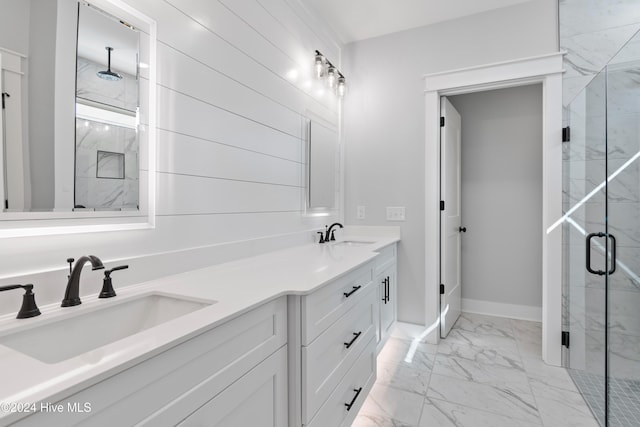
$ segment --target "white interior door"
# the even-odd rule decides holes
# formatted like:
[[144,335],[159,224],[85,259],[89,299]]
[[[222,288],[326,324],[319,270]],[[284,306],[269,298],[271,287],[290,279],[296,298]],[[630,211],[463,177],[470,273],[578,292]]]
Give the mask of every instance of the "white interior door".
[[444,211],[441,205],[440,246],[441,264],[440,325],[441,337],[445,338],[461,313],[461,266],[460,262],[461,254],[461,174],[460,169],[461,147],[461,117],[447,98],[443,97],[441,101],[441,116],[444,120],[444,124],[441,128],[441,199],[444,203]]

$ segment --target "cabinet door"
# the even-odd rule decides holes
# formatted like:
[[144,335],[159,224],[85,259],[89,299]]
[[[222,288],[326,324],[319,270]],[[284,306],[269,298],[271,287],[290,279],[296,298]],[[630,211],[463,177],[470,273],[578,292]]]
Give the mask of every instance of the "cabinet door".
[[381,292],[380,305],[380,327],[381,339],[384,339],[388,333],[395,319],[395,309],[396,305],[395,296],[396,295],[395,290],[396,283],[395,264],[386,269],[380,277],[380,288]]
[[279,427],[288,427],[287,354],[286,345],[254,368],[222,392],[209,401],[183,421],[179,426],[195,426],[218,427],[242,426]]

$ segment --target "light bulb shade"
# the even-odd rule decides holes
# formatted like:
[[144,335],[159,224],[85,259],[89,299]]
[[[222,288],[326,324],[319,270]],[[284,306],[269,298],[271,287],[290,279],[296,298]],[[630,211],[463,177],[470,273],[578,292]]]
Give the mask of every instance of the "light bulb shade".
[[346,82],[345,78],[341,76],[342,77],[339,77],[337,82],[336,93],[339,97],[343,97],[345,95],[346,91]]
[[325,72],[325,59],[323,55],[319,54],[318,53],[315,57],[315,74],[317,78],[321,78],[324,76]]
[[327,72],[327,82],[330,88],[333,89],[336,87],[337,81],[337,73],[336,68],[331,65],[328,69]]

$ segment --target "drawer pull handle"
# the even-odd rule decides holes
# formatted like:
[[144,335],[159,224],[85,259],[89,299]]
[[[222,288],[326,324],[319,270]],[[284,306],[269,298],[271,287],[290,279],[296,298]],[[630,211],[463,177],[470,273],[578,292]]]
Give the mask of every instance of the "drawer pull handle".
[[361,288],[360,284],[359,286],[353,286],[353,290],[347,293],[343,293],[343,295],[347,298],[351,296],[354,293]]
[[348,350],[351,346],[352,346],[354,342],[358,339],[362,332],[360,331],[361,332],[353,333],[354,336],[352,340],[348,343],[344,343],[344,344]]
[[356,392],[355,396],[353,398],[350,403],[345,403],[345,405],[347,409],[348,412],[354,404],[359,395],[362,390],[362,387],[352,390]]

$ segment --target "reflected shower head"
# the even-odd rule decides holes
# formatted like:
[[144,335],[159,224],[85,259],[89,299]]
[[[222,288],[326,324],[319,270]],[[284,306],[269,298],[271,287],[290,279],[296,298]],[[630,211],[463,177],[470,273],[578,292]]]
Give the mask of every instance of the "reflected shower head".
[[121,75],[112,71],[110,66],[111,60],[111,53],[114,49],[111,47],[105,47],[108,53],[108,65],[107,70],[97,72],[97,76],[102,79],[112,81],[117,81],[122,79]]

